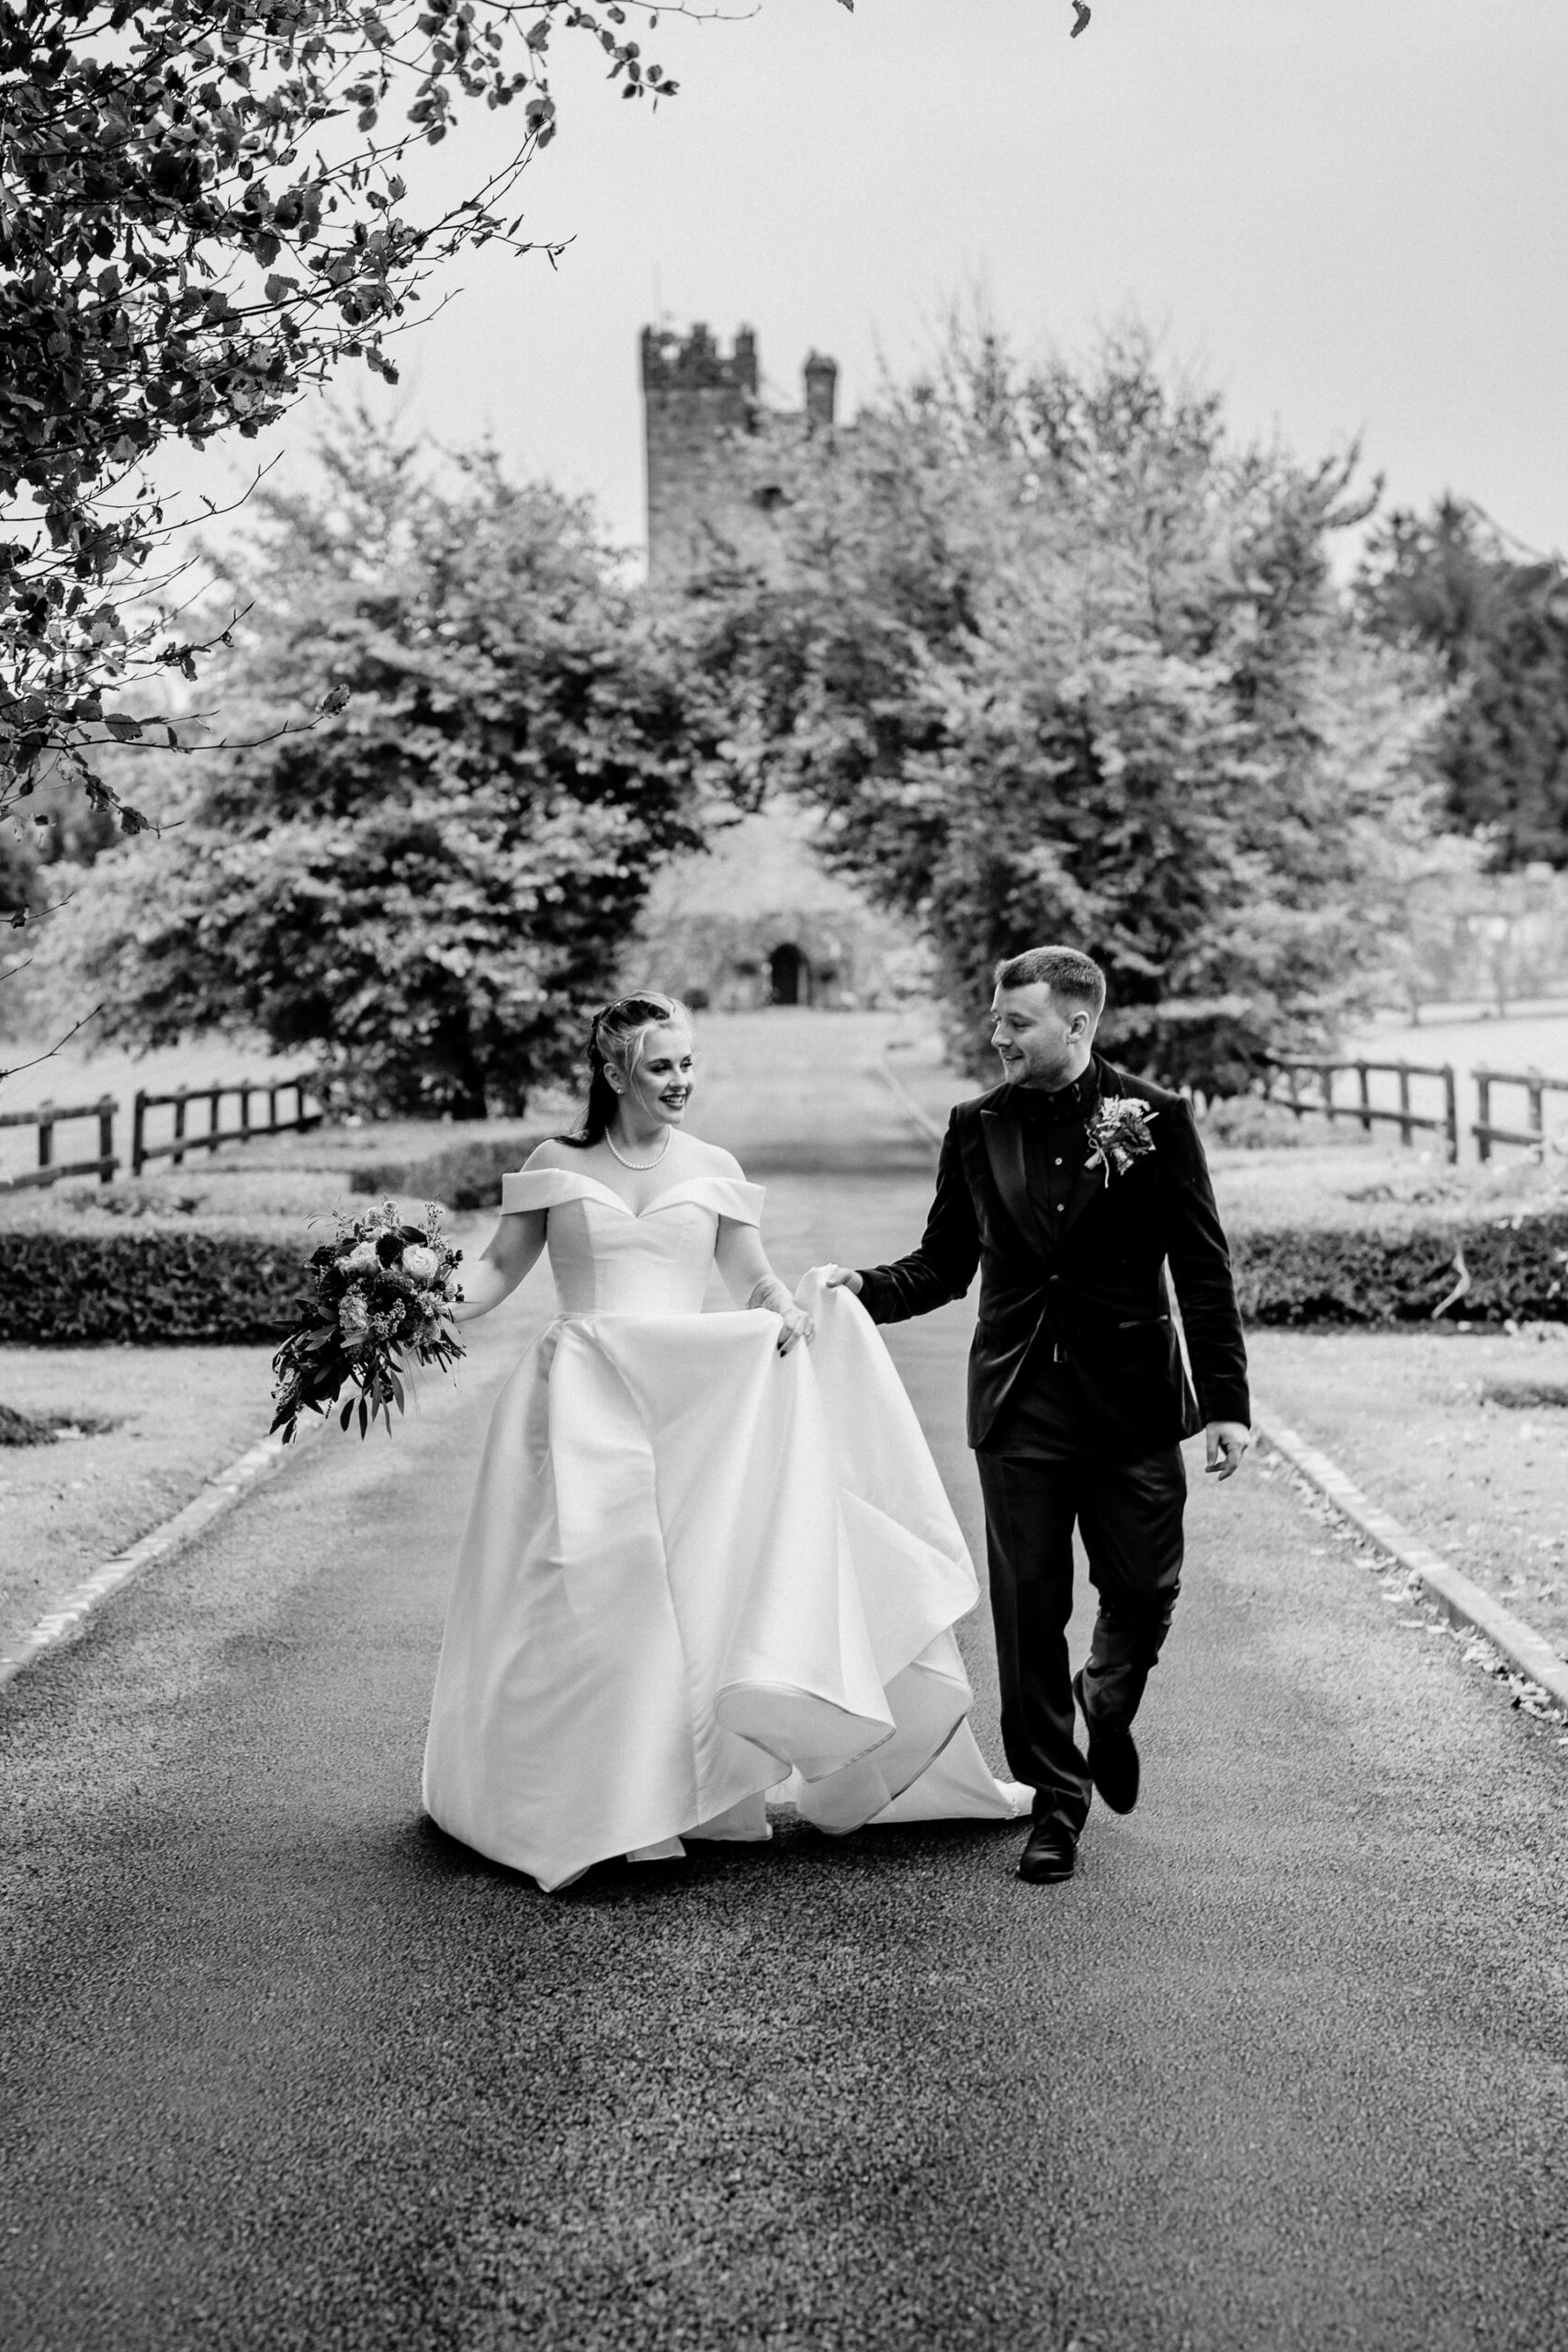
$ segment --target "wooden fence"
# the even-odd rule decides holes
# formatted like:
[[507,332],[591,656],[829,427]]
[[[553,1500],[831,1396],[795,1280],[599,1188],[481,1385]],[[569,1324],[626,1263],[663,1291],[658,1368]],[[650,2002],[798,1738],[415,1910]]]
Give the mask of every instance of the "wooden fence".
[[[283,1133],[308,1131],[320,1124],[323,1114],[321,1106],[307,1112],[306,1098],[319,1093],[316,1073],[306,1071],[292,1079],[258,1084],[248,1080],[198,1088],[181,1087],[162,1094],[138,1091],[133,1100],[130,1169],[137,1177],[149,1161],[166,1157],[179,1167],[188,1151],[215,1151],[225,1145]],[[172,1107],[172,1134],[167,1139],[149,1144],[146,1138],[148,1112]],[[187,1126],[187,1113],[192,1103],[208,1103],[207,1126],[194,1134]],[[221,1102],[231,1097],[237,1099],[241,1109],[238,1126],[221,1125]],[[293,1093],[296,1115],[290,1120],[278,1118],[278,1097]],[[266,1117],[263,1121],[253,1116],[253,1103],[259,1096],[266,1099]]]
[[[167,1158],[178,1167],[188,1151],[213,1152],[230,1144],[315,1127],[324,1116],[316,1073],[307,1071],[289,1079],[258,1083],[248,1080],[158,1093],[138,1091],[132,1102],[130,1171],[137,1177],[150,1161]],[[107,1093],[90,1104],[59,1105],[45,1102],[28,1111],[0,1113],[0,1129],[33,1126],[38,1130],[37,1167],[0,1181],[0,1191],[51,1184],[65,1178],[96,1173],[101,1182],[110,1183],[122,1164],[115,1150],[114,1125],[122,1106]],[[62,1161],[56,1154],[55,1129],[67,1122],[96,1120],[99,1147],[96,1156]],[[147,1141],[148,1113],[173,1108],[172,1133],[166,1140]],[[204,1102],[208,1105],[206,1125],[193,1133],[186,1123],[190,1104]],[[222,1124],[222,1104],[229,1098],[239,1101],[238,1125]],[[279,1118],[279,1097],[294,1096],[294,1117]],[[265,1118],[254,1106],[265,1102]]]
[[[1549,1079],[1538,1071],[1509,1073],[1479,1067],[1472,1073],[1477,1090],[1479,1115],[1472,1129],[1481,1160],[1489,1160],[1494,1142],[1528,1147],[1543,1156],[1545,1148],[1545,1094],[1550,1091],[1568,1094],[1568,1080]],[[1527,1099],[1527,1129],[1501,1127],[1492,1121],[1492,1090],[1498,1085],[1524,1090]]]
[[[1298,1116],[1321,1115],[1331,1123],[1343,1118],[1359,1124],[1366,1134],[1379,1122],[1398,1125],[1402,1144],[1410,1146],[1417,1130],[1441,1136],[1447,1159],[1458,1161],[1460,1131],[1456,1079],[1452,1064],[1421,1065],[1405,1062],[1344,1061],[1316,1058],[1271,1057],[1265,1073],[1264,1099],[1280,1102]],[[1441,1083],[1443,1107],[1439,1113],[1418,1112],[1412,1107],[1411,1080],[1418,1079],[1438,1080]],[[1393,1075],[1397,1080],[1398,1106],[1374,1103],[1371,1098],[1371,1079],[1378,1075]],[[1355,1101],[1348,1102],[1336,1097],[1335,1080],[1340,1073],[1352,1074],[1357,1081]],[[1303,1091],[1303,1078],[1316,1080],[1316,1093]]]
[[[96,1173],[104,1184],[111,1182],[119,1164],[114,1150],[113,1124],[118,1106],[114,1098],[106,1094],[90,1105],[59,1105],[46,1101],[28,1111],[0,1113],[0,1128],[37,1127],[37,1168],[0,1181],[0,1189],[16,1190],[32,1186],[49,1185],[65,1177]],[[69,1161],[58,1160],[55,1150],[55,1128],[67,1123],[96,1120],[98,1131],[98,1150],[96,1156]]]

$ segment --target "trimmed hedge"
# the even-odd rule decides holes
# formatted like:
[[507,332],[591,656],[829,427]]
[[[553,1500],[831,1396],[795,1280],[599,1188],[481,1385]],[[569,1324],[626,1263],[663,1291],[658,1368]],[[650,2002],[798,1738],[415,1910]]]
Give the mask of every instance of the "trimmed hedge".
[[1355,1325],[1384,1327],[1429,1321],[1465,1274],[1469,1284],[1439,1319],[1497,1326],[1506,1321],[1568,1320],[1568,1210],[1558,1209],[1485,1219],[1463,1219],[1391,1229],[1343,1227],[1239,1229],[1231,1236],[1243,1319],[1260,1326]]
[[495,1209],[499,1206],[502,1175],[519,1169],[547,1131],[542,1129],[519,1138],[466,1141],[416,1159],[355,1166],[351,1172],[351,1189],[355,1193],[438,1200],[455,1211]]
[[[278,1343],[290,1326],[304,1286],[304,1251],[299,1239],[251,1231],[146,1227],[115,1234],[14,1231],[0,1250],[0,1339],[23,1344]],[[1461,1255],[1470,1284],[1441,1319],[1495,1326],[1508,1320],[1568,1320],[1568,1210],[1404,1228],[1241,1228],[1232,1235],[1239,1293],[1245,1320],[1261,1326],[1393,1326],[1430,1322],[1434,1308],[1455,1289]],[[494,1147],[514,1167],[514,1147]],[[482,1204],[494,1203],[499,1171]]]
[[0,1336],[6,1342],[62,1346],[118,1341],[148,1346],[189,1343],[280,1343],[305,1289],[303,1250],[298,1241],[234,1229],[219,1232],[164,1227],[113,1234],[73,1234],[45,1230],[9,1234],[0,1253]]

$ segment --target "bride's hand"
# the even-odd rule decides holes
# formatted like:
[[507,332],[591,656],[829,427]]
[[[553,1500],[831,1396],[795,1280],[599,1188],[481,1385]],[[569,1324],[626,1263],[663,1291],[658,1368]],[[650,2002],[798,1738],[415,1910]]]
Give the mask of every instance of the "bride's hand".
[[803,1338],[808,1344],[815,1335],[815,1324],[808,1313],[795,1304],[786,1286],[775,1276],[769,1274],[756,1283],[748,1301],[748,1306],[773,1312],[780,1317],[781,1329],[777,1346],[779,1354],[785,1355]]
[[778,1353],[784,1357],[800,1340],[809,1343],[815,1337],[815,1322],[806,1311],[791,1302],[787,1306],[780,1309],[781,1330],[777,1345]]

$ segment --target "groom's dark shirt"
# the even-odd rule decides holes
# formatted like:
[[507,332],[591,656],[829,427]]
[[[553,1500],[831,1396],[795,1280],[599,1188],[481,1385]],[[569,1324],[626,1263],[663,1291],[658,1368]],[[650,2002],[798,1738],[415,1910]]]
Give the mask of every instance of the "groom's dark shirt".
[[[862,1303],[879,1324],[921,1314],[964,1294],[980,1269],[979,1313],[970,1356],[968,1431],[972,1446],[998,1442],[1029,1397],[1068,1378],[1074,1424],[1087,1451],[1125,1460],[1171,1446],[1212,1420],[1249,1420],[1245,1348],[1226,1246],[1190,1107],[1181,1096],[1120,1070],[1097,1055],[1079,1080],[1054,1093],[1010,1086],[954,1107],[944,1139],[932,1206],[919,1247],[904,1259],[863,1272]],[[1143,1103],[1152,1149],[1110,1175],[1091,1160],[1089,1126],[1101,1099],[1121,1096]],[[1168,1261],[1180,1302],[1197,1396],[1187,1378],[1163,1271]]]
[[1015,1089],[1011,1101],[1023,1125],[1025,1170],[1032,1204],[1047,1234],[1054,1234],[1056,1220],[1065,1214],[1075,1179],[1087,1155],[1087,1122],[1099,1096],[1092,1067],[1065,1088],[1049,1091],[1024,1087]]

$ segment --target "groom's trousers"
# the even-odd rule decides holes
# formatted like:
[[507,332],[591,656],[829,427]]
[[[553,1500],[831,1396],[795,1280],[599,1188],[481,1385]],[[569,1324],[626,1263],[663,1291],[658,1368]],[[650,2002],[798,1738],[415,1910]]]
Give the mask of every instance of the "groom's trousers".
[[1077,1740],[1066,1628],[1072,1610],[1074,1528],[1078,1530],[1099,1604],[1085,1675],[1085,1699],[1096,1725],[1120,1729],[1130,1724],[1170,1623],[1180,1583],[1186,1483],[1180,1451],[1173,1447],[1127,1461],[1106,1461],[1083,1447],[1077,1423],[1071,1369],[1048,1363],[1033,1370],[976,1458],[985,1506],[990,1594],[998,1660],[1003,1744],[1009,1768],[1018,1781],[1036,1790],[1034,1818],[1060,1820],[1076,1837],[1088,1815],[1092,1784]]

